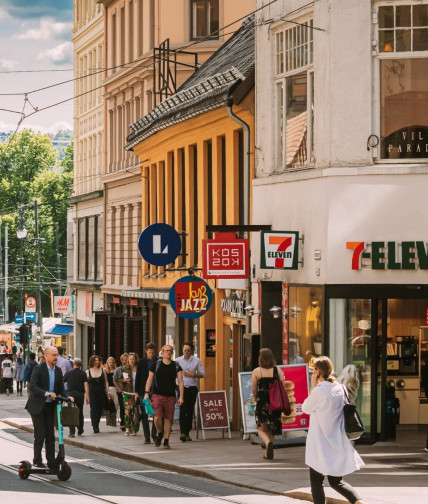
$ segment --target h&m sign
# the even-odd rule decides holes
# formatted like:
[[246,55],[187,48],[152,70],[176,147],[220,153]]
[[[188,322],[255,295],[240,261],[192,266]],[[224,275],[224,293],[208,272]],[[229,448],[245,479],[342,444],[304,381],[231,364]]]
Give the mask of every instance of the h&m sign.
[[428,259],[427,242],[421,241],[408,241],[398,242],[390,241],[386,242],[378,241],[369,243],[363,242],[346,242],[346,248],[353,251],[351,264],[353,270],[360,270],[364,267],[368,267],[375,270],[414,270],[419,269],[424,270],[428,270]]

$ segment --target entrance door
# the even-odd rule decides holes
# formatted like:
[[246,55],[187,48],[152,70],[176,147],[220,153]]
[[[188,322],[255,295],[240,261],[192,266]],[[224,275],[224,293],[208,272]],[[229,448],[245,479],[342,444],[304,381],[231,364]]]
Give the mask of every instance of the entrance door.
[[[348,388],[355,391],[355,402],[360,415],[363,421],[366,431],[362,439],[369,441],[374,440],[376,436],[376,388],[372,374],[374,370],[372,365],[375,361],[374,355],[377,331],[377,303],[375,307],[370,299],[329,299],[329,354],[339,378],[343,372],[350,371],[347,375]],[[348,365],[354,366],[349,369]]]

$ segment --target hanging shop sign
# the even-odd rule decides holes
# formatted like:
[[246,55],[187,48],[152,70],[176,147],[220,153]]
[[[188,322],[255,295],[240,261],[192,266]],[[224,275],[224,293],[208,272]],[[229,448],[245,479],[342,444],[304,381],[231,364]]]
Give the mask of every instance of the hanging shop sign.
[[287,269],[294,270],[298,269],[298,254],[299,232],[295,231],[261,231],[261,269]]
[[200,317],[206,314],[211,305],[212,299],[212,292],[209,286],[202,278],[191,276],[186,276],[176,281],[170,290],[169,299],[171,306],[176,314],[182,318],[195,319]]
[[248,278],[249,272],[249,248],[247,239],[236,239],[235,233],[217,233],[215,239],[203,240],[203,247],[202,251],[203,259],[203,277],[220,279],[229,278]]
[[64,314],[72,313],[72,297],[70,296],[54,296],[54,313],[66,313]]
[[139,236],[138,245],[140,254],[144,260],[155,266],[165,266],[174,262],[180,253],[181,247],[181,240],[180,236],[174,228],[166,224],[160,223],[156,223],[145,228]]
[[360,270],[363,268],[370,268],[374,270],[414,270],[419,269],[424,270],[428,270],[428,261],[427,242],[421,241],[390,242],[376,241],[370,243],[361,241],[346,242],[346,248],[353,251],[351,263],[352,270]]

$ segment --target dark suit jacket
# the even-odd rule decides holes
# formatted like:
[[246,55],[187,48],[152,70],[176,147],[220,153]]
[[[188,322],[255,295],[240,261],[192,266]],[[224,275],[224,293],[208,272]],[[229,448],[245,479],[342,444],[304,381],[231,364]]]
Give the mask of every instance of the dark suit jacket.
[[[34,367],[31,375],[30,386],[30,394],[27,403],[25,407],[31,415],[38,415],[42,412],[46,399],[45,393],[49,391],[49,375],[47,363],[43,363]],[[68,396],[64,388],[63,377],[61,369],[55,365],[55,372],[54,391],[56,395]]]
[[135,391],[143,398],[144,396],[146,383],[149,375],[148,366],[148,361],[149,363],[149,367],[158,360],[156,358],[152,361],[150,361],[145,357],[138,361],[137,366],[136,378],[135,387]]

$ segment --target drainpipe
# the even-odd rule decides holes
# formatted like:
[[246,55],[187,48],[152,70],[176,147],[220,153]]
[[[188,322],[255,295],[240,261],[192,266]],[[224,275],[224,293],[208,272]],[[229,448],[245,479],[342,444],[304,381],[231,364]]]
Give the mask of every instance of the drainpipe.
[[[244,137],[244,225],[249,225],[249,215],[250,211],[249,200],[250,162],[250,129],[249,125],[233,113],[232,109],[233,103],[233,98],[229,96],[227,99],[227,112],[229,117],[243,127]],[[247,276],[246,283],[245,306],[249,306],[251,304],[250,300],[251,296],[250,287],[251,289],[250,276]],[[246,309],[246,333],[251,334],[251,317],[249,311]],[[245,232],[244,237],[249,239],[249,233]],[[240,347],[240,356],[243,350]]]

